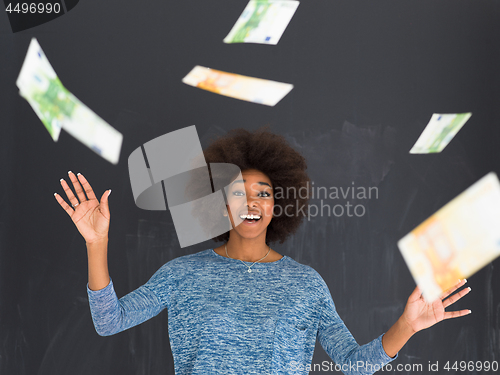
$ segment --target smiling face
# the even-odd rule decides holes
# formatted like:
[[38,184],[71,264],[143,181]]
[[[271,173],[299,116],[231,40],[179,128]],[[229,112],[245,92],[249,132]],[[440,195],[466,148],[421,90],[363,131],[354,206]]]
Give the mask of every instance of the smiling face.
[[[233,228],[230,233],[234,232],[238,235],[245,238],[255,238],[261,236],[265,239],[267,228],[272,219],[274,202],[274,198],[272,184],[269,178],[263,173],[254,169],[250,169],[240,172],[244,180],[236,180],[229,186],[227,195],[229,206],[227,207]],[[241,219],[236,221],[237,226],[233,220],[233,216]],[[253,220],[247,217],[253,214]],[[241,222],[244,216],[248,218]],[[261,217],[257,221],[256,217]]]

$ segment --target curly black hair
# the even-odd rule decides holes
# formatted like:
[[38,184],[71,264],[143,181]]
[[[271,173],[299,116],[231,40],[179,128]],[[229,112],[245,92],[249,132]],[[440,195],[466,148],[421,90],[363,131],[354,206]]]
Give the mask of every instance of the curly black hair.
[[[308,207],[310,179],[306,172],[307,166],[305,158],[298,152],[290,146],[283,136],[268,131],[267,126],[258,129],[253,132],[243,129],[232,129],[225,135],[214,140],[203,152],[207,163],[230,163],[239,167],[241,171],[255,169],[267,175],[272,183],[274,194],[274,200],[273,217],[267,229],[266,236],[266,243],[279,242],[281,244],[298,229],[304,217],[308,215]],[[230,240],[228,231],[212,239],[217,242]],[[308,194],[298,194],[304,191]],[[290,190],[296,194],[289,194]]]

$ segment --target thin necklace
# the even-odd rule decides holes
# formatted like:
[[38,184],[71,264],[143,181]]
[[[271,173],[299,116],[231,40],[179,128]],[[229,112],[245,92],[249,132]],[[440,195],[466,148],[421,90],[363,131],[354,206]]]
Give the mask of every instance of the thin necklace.
[[239,259],[231,258],[228,254],[227,248],[227,244],[225,244],[225,248],[226,256],[231,259],[238,260],[244,264],[248,269],[248,273],[252,272],[251,269],[251,267],[255,265],[256,263],[261,261],[266,258],[269,254],[271,249],[270,248],[268,244],[268,247],[269,249],[266,255],[262,258],[254,262],[253,262],[249,267],[247,263]]

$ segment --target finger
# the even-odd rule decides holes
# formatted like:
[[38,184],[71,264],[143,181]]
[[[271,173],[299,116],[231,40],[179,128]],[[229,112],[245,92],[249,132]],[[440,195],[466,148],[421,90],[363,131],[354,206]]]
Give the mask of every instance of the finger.
[[61,185],[63,188],[69,201],[73,207],[76,207],[79,203],[78,199],[74,196],[73,192],[67,183],[64,179],[61,179],[60,181]]
[[445,308],[449,306],[457,301],[467,294],[472,290],[470,289],[472,288],[468,287],[453,295],[449,297],[445,300],[443,302],[443,307]]
[[108,220],[110,218],[110,214],[108,200],[110,193],[111,195],[111,190],[108,190],[104,192],[101,198],[100,205],[101,206],[99,208],[104,217],[105,216]]
[[80,202],[83,202],[87,200],[83,189],[75,174],[73,172],[69,171],[68,174],[71,180],[76,193]]
[[54,194],[54,195],[56,199],[62,208],[67,212],[70,217],[73,215],[74,211],[59,194],[55,193]]
[[409,297],[409,301],[414,301],[420,299],[422,295],[422,293],[418,285],[416,287]]
[[96,199],[97,199],[90,184],[82,174],[78,173],[78,175],[76,176],[78,180],[81,184],[82,185],[86,195],[87,196],[89,200]]
[[467,281],[466,279],[461,279],[463,280],[459,280],[459,282],[452,287],[445,291],[440,295],[440,299],[442,300],[446,298],[453,293],[458,289],[464,285]]
[[471,310],[465,309],[464,310],[454,311],[449,312],[445,312],[444,317],[443,319],[447,319],[461,317],[467,315],[471,313]]

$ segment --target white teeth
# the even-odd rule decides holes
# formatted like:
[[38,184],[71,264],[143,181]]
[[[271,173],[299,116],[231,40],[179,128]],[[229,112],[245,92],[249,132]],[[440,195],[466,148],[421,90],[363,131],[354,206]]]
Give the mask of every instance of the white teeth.
[[254,219],[260,219],[260,216],[259,215],[255,215],[251,214],[249,215],[240,215],[240,217],[242,220],[247,219],[253,220]]

